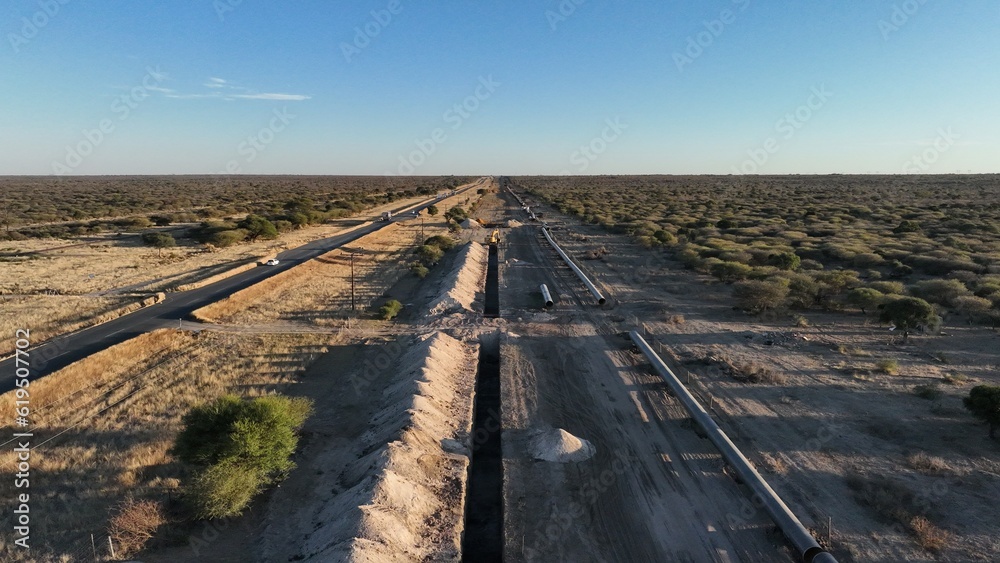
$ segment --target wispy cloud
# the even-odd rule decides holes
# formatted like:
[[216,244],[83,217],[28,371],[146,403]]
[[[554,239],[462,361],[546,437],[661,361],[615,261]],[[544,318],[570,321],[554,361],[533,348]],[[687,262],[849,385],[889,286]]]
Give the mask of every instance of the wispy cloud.
[[311,99],[311,96],[299,94],[264,92],[257,92],[250,88],[233,83],[229,80],[217,77],[208,77],[207,81],[202,85],[210,91],[202,93],[179,93],[173,90],[166,89],[158,90],[163,92],[166,97],[176,99],[218,99],[228,101],[243,99],[248,100],[291,101],[302,101]]
[[292,101],[301,101],[311,99],[311,96],[295,94],[273,93],[260,93],[254,94],[233,95],[229,97],[240,99],[267,100]]

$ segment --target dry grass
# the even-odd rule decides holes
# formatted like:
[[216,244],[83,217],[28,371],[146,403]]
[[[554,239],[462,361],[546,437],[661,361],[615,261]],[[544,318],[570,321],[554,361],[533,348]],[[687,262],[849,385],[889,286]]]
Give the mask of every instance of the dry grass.
[[909,467],[919,472],[931,475],[943,475],[954,474],[955,470],[947,461],[942,458],[930,455],[924,452],[917,452],[907,456],[906,460]]
[[920,546],[930,551],[939,551],[947,546],[949,534],[932,523],[922,512],[919,499],[907,486],[900,482],[884,476],[867,477],[857,474],[850,474],[847,478],[847,483],[854,493],[856,499],[861,505],[870,509],[881,518],[900,526],[911,533]]
[[[183,416],[191,407],[229,392],[249,397],[284,390],[331,342],[331,337],[319,335],[242,335],[203,333],[197,336],[175,331],[158,331],[115,346],[31,384],[35,438],[32,460],[32,513],[33,555],[40,561],[53,561],[62,556],[80,559],[91,556],[90,535],[104,536],[109,513],[128,493],[143,499],[161,499],[178,488],[184,470],[167,454]],[[15,461],[10,447],[0,449],[0,468],[9,472]],[[0,481],[0,497],[13,498],[13,479]],[[14,558],[11,545],[0,544],[0,561]],[[11,410],[12,393],[0,397],[0,408]],[[10,513],[0,516],[0,524],[10,530]],[[5,426],[0,432],[9,436],[13,429]]]
[[118,557],[129,557],[141,551],[149,540],[153,538],[158,528],[167,522],[162,503],[150,500],[142,500],[138,501],[129,496],[115,508],[114,512],[109,521],[108,532],[116,547]]
[[898,375],[900,366],[898,361],[894,359],[882,359],[875,363],[875,368],[878,372],[889,375]]
[[[415,258],[412,253],[425,238],[448,234],[448,226],[443,217],[444,211],[470,197],[465,195],[450,198],[437,205],[443,211],[438,216],[407,220],[391,224],[350,244],[344,249],[335,250],[278,274],[194,313],[195,317],[205,322],[247,325],[272,323],[278,321],[308,323],[326,327],[339,318],[351,315],[350,270],[350,251],[357,251],[354,261],[357,310],[365,311],[378,302],[393,285],[410,273],[410,264]],[[481,229],[464,233],[469,236],[486,231]]]
[[921,516],[916,516],[910,522],[910,528],[916,537],[918,544],[925,549],[932,552],[937,552],[942,550],[948,545],[950,538],[950,534],[946,531],[936,526],[926,518]]

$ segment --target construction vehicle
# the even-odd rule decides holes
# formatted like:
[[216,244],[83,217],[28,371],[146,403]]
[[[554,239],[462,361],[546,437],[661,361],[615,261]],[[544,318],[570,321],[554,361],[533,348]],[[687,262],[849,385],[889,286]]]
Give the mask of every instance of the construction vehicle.
[[388,212],[383,212],[380,219],[382,221],[389,221],[392,217],[392,212],[390,211],[386,211]]
[[493,230],[488,240],[489,244],[498,244],[500,241],[500,231],[498,228]]

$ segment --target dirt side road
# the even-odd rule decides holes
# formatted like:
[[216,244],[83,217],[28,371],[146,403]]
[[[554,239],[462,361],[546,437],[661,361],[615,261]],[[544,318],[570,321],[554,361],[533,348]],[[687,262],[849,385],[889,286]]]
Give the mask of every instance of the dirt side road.
[[[769,520],[750,506],[745,491],[725,473],[720,455],[689,426],[682,408],[667,394],[666,385],[628,350],[628,343],[599,320],[586,290],[539,235],[537,224],[530,223],[507,231],[501,271],[503,316],[509,319],[509,336],[503,350],[503,391],[506,561],[792,561],[792,557]],[[538,432],[559,427],[597,447],[595,457],[574,463],[536,461],[533,443]],[[552,313],[541,312],[538,284],[547,283],[558,301]]]

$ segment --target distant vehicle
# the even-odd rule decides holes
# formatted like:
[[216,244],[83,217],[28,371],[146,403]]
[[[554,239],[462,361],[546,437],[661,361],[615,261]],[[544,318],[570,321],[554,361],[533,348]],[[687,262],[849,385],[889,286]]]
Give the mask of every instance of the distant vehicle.
[[419,211],[416,211],[416,210],[412,212],[413,217],[414,216],[418,216],[419,215]]
[[390,211],[386,211],[388,212],[383,212],[380,219],[382,221],[389,221],[392,217],[392,212]]
[[279,260],[277,259],[270,259],[265,262],[265,265],[270,266],[275,266],[279,264]]

